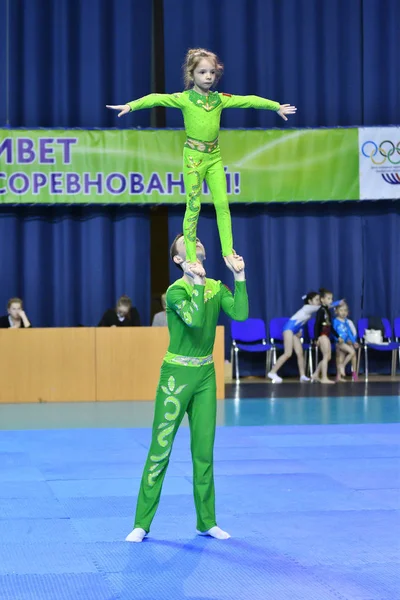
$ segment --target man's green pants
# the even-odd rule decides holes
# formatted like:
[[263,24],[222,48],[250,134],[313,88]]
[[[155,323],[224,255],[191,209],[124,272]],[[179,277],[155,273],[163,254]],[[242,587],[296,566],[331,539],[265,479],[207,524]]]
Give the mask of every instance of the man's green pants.
[[214,363],[198,366],[184,366],[163,362],[160,379],[157,391],[151,445],[142,478],[138,499],[134,527],[139,527],[148,532],[157,509],[174,439],[186,411],[188,415],[191,435],[191,449],[193,465],[193,478],[194,498],[197,516],[197,530],[204,532],[216,525],[214,480],[213,473],[213,454],[216,420],[216,384]]

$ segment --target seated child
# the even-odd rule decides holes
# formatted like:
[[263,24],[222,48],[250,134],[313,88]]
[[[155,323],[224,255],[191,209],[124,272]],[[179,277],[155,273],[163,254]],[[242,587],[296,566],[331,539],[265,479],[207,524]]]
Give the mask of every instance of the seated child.
[[349,311],[348,304],[344,303],[336,308],[336,317],[333,323],[335,329],[341,341],[337,342],[336,351],[337,377],[337,381],[345,381],[345,374],[346,366],[351,360],[352,372],[352,381],[358,381],[357,368],[357,360],[356,351],[359,347],[356,335],[356,329],[353,322],[348,317]]

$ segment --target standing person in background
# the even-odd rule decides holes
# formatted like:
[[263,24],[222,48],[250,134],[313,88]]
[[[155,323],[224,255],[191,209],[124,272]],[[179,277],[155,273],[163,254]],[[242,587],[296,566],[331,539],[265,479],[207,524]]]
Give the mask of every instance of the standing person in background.
[[268,378],[272,379],[272,383],[282,383],[282,378],[276,373],[291,356],[294,350],[296,354],[301,382],[307,382],[311,380],[305,374],[303,352],[303,348],[300,339],[302,335],[302,331],[305,324],[309,321],[313,314],[317,313],[320,307],[320,297],[318,292],[311,291],[305,296],[303,296],[304,306],[290,318],[284,327],[283,333],[284,351],[268,374]]
[[343,341],[333,326],[330,312],[331,306],[340,305],[342,301],[333,304],[333,293],[321,287],[320,294],[321,306],[316,315],[316,320],[314,334],[315,339],[322,354],[322,359],[319,363],[312,377],[312,381],[318,381],[325,384],[335,384],[328,377],[328,364],[331,358],[331,335],[341,344]]
[[139,314],[136,308],[132,306],[132,301],[127,295],[123,295],[118,300],[115,308],[106,311],[98,325],[100,327],[115,327],[136,326],[140,326],[140,319]]
[[154,327],[166,327],[167,325],[166,308],[166,293],[164,293],[161,297],[161,302],[162,308],[163,310],[155,314],[153,318],[152,325]]
[[23,308],[23,302],[20,298],[14,297],[9,300],[7,306],[7,310],[8,314],[0,317],[0,328],[31,328],[31,324]]

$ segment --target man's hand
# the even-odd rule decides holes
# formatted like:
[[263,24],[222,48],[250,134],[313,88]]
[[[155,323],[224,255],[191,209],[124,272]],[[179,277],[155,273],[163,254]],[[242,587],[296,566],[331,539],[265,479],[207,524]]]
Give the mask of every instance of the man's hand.
[[189,263],[185,260],[181,265],[185,275],[193,279],[193,282],[198,285],[205,285],[205,271],[203,266],[199,263]]

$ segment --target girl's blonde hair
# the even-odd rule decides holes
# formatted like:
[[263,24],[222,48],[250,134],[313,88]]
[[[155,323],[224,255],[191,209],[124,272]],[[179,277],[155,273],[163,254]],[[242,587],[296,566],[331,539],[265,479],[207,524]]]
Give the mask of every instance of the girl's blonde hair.
[[212,52],[202,48],[197,48],[193,49],[189,49],[186,55],[183,67],[185,89],[188,89],[193,83],[193,73],[201,59],[205,58],[214,63],[216,72],[215,83],[221,78],[224,68],[217,55]]

